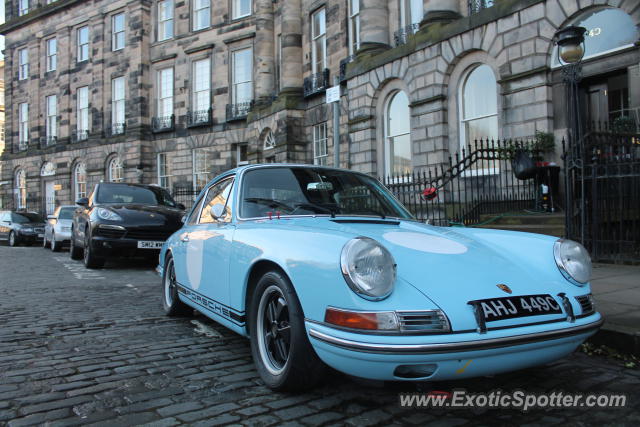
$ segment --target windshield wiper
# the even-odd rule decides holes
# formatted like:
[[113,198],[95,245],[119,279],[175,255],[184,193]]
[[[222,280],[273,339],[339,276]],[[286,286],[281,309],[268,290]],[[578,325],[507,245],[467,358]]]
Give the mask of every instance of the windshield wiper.
[[282,202],[273,199],[253,197],[254,198],[245,198],[244,201],[247,202],[261,204],[266,205],[274,209],[279,207],[291,211],[292,207]]
[[295,205],[296,209],[300,208],[307,209],[312,209],[310,210],[318,209],[326,213],[330,213],[331,217],[331,218],[335,218],[336,210],[328,207],[308,202],[306,203],[296,203]]

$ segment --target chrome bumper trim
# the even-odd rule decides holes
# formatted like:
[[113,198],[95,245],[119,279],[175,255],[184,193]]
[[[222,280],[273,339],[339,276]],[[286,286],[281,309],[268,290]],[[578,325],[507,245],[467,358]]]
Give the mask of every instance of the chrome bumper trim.
[[588,324],[557,330],[499,338],[472,341],[445,343],[423,344],[387,344],[359,342],[335,337],[313,329],[309,329],[309,336],[329,344],[351,350],[361,352],[389,354],[434,354],[484,350],[516,345],[520,345],[556,339],[567,337],[598,330],[605,321],[601,316],[599,320]]

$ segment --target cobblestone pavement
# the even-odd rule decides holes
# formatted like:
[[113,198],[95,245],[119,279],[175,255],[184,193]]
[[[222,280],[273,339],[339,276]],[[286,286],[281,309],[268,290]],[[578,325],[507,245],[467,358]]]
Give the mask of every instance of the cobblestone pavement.
[[422,391],[461,388],[479,392],[502,388],[503,392],[519,389],[534,392],[562,390],[568,393],[604,392],[629,394],[626,408],[576,408],[521,411],[514,409],[413,409],[399,407],[398,392],[417,390],[414,384],[367,384],[336,373],[329,377],[325,385],[312,392],[293,395],[273,393],[261,384],[251,361],[248,342],[203,317],[168,319],[162,315],[160,299],[160,283],[151,266],[141,266],[132,261],[108,265],[107,269],[89,272],[78,262],[69,260],[67,252],[57,254],[35,247],[11,248],[0,245],[0,425],[101,425],[110,426],[148,424],[153,426],[239,424],[258,425],[316,425],[325,424],[380,425],[433,423],[437,425],[606,424],[640,424],[639,370],[625,368],[615,361],[579,353],[551,365],[490,378],[417,386]]

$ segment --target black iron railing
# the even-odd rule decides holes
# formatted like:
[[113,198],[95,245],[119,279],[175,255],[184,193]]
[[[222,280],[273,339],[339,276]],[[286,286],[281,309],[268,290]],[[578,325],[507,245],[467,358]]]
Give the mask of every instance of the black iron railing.
[[126,133],[126,124],[124,123],[114,123],[116,124],[112,124],[106,128],[105,132],[108,137],[114,136],[123,135]]
[[172,192],[172,196],[175,201],[184,205],[188,211],[192,207],[197,196],[200,193],[201,189],[195,189],[191,187],[174,187]]
[[349,56],[340,61],[340,72],[339,77],[341,82],[345,80],[346,75],[346,71],[347,65],[355,60],[355,55],[349,55]]
[[87,130],[73,130],[71,139],[72,143],[75,143],[80,142],[88,140],[89,136],[89,131]]
[[494,0],[469,0],[468,3],[468,9],[469,15],[471,15],[477,13],[494,5]]
[[408,37],[416,33],[419,29],[419,23],[414,23],[399,29],[398,31],[394,32],[394,36],[395,46],[399,46],[407,43]]
[[226,104],[226,120],[229,121],[245,119],[248,115],[253,105],[253,100],[248,102],[244,102],[232,104]]
[[517,149],[532,153],[535,158],[540,154],[531,148],[533,143],[479,140],[449,158],[446,163],[431,169],[395,176],[382,177],[381,180],[408,209],[421,221],[427,221],[431,224],[445,226],[458,224],[469,225],[477,224],[485,214],[498,214],[516,210],[536,208],[539,187],[537,179],[518,180],[514,175],[511,163],[512,153]]
[[187,111],[187,126],[192,127],[208,125],[212,123],[212,109],[204,110]]
[[171,116],[153,117],[152,120],[152,132],[164,132],[173,130],[175,126],[175,115],[172,114]]
[[306,97],[312,96],[316,94],[325,92],[330,85],[329,76],[330,78],[329,69],[324,69],[322,72],[314,74],[308,77],[304,78],[303,87],[303,96]]

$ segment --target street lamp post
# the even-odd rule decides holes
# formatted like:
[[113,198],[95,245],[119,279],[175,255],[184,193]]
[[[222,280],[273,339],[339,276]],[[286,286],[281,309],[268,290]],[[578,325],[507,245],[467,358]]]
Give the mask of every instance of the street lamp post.
[[[585,50],[584,44],[586,28],[577,26],[569,26],[557,31],[554,37],[554,42],[557,46],[558,59],[562,67],[563,77],[567,90],[569,142],[569,148],[565,154],[565,192],[568,204],[573,202],[573,189],[570,183],[569,176],[574,170],[579,173],[581,185],[580,193],[580,241],[584,245],[585,237],[585,211],[586,207],[585,196],[584,168],[585,158],[580,117],[578,85],[581,79],[581,63]],[[572,235],[573,221],[570,210],[565,206],[567,234]]]

